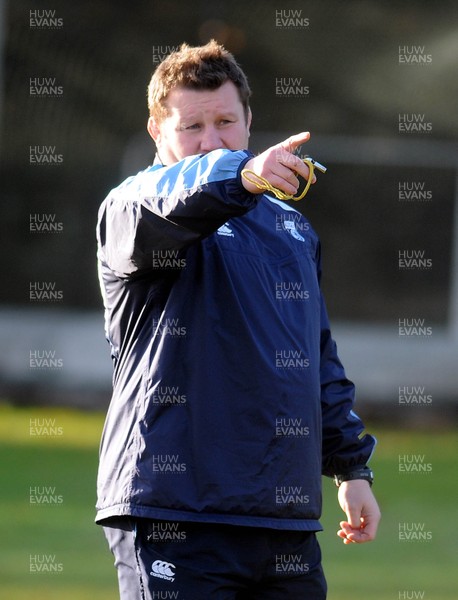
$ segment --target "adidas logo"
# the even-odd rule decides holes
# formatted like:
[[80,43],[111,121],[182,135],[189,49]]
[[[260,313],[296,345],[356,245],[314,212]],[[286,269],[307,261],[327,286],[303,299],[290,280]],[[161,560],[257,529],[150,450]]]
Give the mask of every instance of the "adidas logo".
[[234,234],[227,224],[223,224],[217,231],[216,233],[219,235],[225,236],[234,237]]
[[283,223],[284,228],[291,234],[293,238],[300,241],[305,242],[305,238],[297,231],[295,222],[292,220],[284,220]]
[[152,568],[150,575],[152,576],[163,579],[173,582],[175,578],[175,573],[171,570],[177,568],[173,564],[163,561],[157,560],[152,563],[151,570]]

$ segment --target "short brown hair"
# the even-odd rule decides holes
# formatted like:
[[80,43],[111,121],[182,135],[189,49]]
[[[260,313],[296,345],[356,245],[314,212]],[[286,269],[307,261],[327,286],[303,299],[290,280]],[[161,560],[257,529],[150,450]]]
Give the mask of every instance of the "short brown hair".
[[159,122],[167,116],[167,110],[166,101],[170,91],[178,86],[199,90],[206,89],[217,89],[227,81],[232,81],[237,88],[246,116],[248,118],[250,90],[246,76],[236,61],[233,55],[215,40],[212,40],[205,45],[196,47],[192,47],[184,42],[178,50],[173,52],[164,59],[156,69],[148,86],[148,106],[150,115]]

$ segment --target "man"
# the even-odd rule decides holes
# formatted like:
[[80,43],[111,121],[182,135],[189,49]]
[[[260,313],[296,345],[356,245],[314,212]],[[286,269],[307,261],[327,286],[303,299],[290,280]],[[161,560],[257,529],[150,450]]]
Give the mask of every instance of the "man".
[[340,503],[347,516],[338,533],[345,543],[358,543],[374,539],[380,515],[370,487],[372,474],[366,466],[376,441],[369,435],[361,436],[363,425],[352,409],[354,390],[336,354],[320,289],[320,242],[306,219],[289,205],[263,193],[240,173],[246,168],[287,194],[296,194],[300,176],[307,178],[310,171],[293,151],[309,139],[309,133],[300,133],[254,157],[247,149],[251,120],[248,81],[231,54],[214,41],[196,49],[185,45],[167,57],[153,75],[148,92],[150,115],[147,128],[158,149],[154,165],[114,189],[101,206],[97,234],[100,279],[105,308],[106,330],[114,363],[113,394],[102,438],[98,484],[97,522],[102,523],[117,565],[121,599],[174,597],[189,600],[324,599],[327,591],[315,532],[321,530],[321,474],[337,477]]

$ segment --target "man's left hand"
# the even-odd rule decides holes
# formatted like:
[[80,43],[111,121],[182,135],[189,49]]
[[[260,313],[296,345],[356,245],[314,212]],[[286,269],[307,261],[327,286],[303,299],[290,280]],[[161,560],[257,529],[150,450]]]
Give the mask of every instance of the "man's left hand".
[[340,529],[336,534],[342,538],[344,544],[357,543],[362,543],[374,540],[376,535],[377,530],[381,515],[379,507],[368,482],[364,480],[354,480],[341,483],[338,493],[338,497],[341,508],[347,514],[347,521],[340,522]]

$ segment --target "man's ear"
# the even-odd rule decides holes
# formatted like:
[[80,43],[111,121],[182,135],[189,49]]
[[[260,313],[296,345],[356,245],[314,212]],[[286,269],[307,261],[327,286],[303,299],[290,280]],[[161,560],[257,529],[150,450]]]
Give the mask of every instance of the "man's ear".
[[247,118],[246,117],[247,124],[247,128],[248,136],[250,136],[250,131],[252,120],[252,114],[251,109],[252,108],[248,107]]
[[158,142],[160,135],[160,129],[155,119],[151,116],[148,120],[147,126],[147,130],[149,134],[156,143]]

